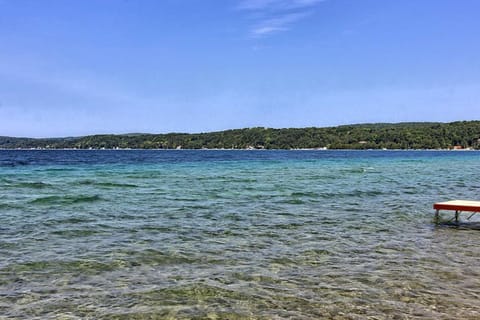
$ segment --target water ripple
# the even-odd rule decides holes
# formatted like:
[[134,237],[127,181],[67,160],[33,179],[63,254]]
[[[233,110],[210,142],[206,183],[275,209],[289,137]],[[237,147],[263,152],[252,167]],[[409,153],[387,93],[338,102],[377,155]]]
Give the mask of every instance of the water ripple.
[[453,215],[444,211],[439,226],[433,223],[432,203],[453,198],[478,199],[480,154],[443,152],[255,151],[137,151],[122,152],[82,151],[0,151],[0,314],[7,319],[391,319],[480,319],[480,265],[478,261],[480,217],[462,215],[460,224],[449,222]]

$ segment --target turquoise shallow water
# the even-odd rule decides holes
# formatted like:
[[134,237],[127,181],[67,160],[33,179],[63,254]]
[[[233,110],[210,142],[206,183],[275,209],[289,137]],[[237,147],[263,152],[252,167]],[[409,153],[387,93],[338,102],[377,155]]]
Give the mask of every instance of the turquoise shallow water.
[[480,319],[480,219],[463,217],[460,226],[447,223],[452,214],[444,213],[440,226],[433,223],[432,203],[452,199],[480,199],[480,152],[368,151],[5,151],[0,151],[0,319],[388,319]]

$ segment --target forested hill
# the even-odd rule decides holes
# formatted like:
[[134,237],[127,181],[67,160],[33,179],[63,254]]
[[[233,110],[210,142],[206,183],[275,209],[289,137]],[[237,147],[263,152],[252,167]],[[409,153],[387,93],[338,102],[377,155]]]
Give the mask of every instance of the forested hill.
[[0,137],[0,148],[12,149],[17,148],[41,148],[60,149],[64,148],[93,149],[139,148],[144,149],[222,149],[290,149],[317,148],[340,149],[444,149],[457,147],[480,149],[480,121],[463,121],[448,123],[404,123],[390,124],[386,123],[349,125],[321,128],[300,128],[278,129],[256,127],[252,128],[229,130],[217,132],[190,134],[181,133],[153,134],[98,135],[70,138],[50,138],[44,139]]

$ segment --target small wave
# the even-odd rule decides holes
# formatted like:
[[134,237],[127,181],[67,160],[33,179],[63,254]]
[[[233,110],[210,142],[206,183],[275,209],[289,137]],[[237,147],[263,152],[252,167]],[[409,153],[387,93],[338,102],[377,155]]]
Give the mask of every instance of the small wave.
[[11,161],[0,161],[0,167],[15,167],[15,163]]
[[72,169],[68,168],[49,168],[44,171],[46,172],[61,172],[72,171]]
[[6,203],[0,203],[0,209],[13,209],[20,208],[20,206],[12,204]]
[[70,183],[73,185],[89,185],[101,187],[110,188],[134,188],[138,187],[138,185],[132,184],[123,183],[109,182],[100,182],[95,180],[87,179],[85,180],[81,180]]
[[25,166],[30,164],[30,162],[29,161],[19,160],[10,161],[6,160],[8,161],[3,160],[5,161],[0,161],[0,167],[8,167]]
[[197,202],[200,200],[198,199],[193,198],[177,197],[170,197],[172,198],[168,198],[168,200],[178,201],[191,202]]
[[317,197],[318,195],[317,193],[313,192],[294,192],[290,195],[293,197]]
[[297,205],[304,204],[305,202],[303,200],[299,199],[289,199],[282,202],[288,204]]
[[310,249],[302,252],[303,255],[308,256],[318,256],[331,255],[332,253],[331,251],[324,249]]
[[206,205],[193,205],[187,206],[189,205],[185,205],[178,209],[182,210],[180,211],[198,210],[207,210],[211,208],[210,206]]
[[36,204],[67,204],[88,203],[93,202],[101,200],[100,196],[96,195],[88,196],[82,195],[80,196],[53,196],[41,197],[33,200],[29,203]]
[[64,229],[66,230],[61,230],[53,231],[52,234],[56,235],[65,236],[69,238],[76,237],[86,237],[97,234],[100,232],[95,230],[89,229],[72,229],[68,230]]
[[37,189],[41,189],[51,187],[52,185],[47,183],[41,182],[21,182],[12,186],[16,187],[25,188]]
[[353,167],[351,168],[347,168],[339,170],[339,172],[347,174],[360,174],[371,173],[375,173],[377,172],[375,168],[373,167]]
[[408,186],[404,187],[401,191],[403,192],[401,193],[408,194],[417,194],[419,192],[417,187],[413,186]]
[[103,182],[101,183],[97,183],[98,186],[107,187],[111,187],[128,188],[135,188],[139,186],[134,184],[119,183],[107,182]]
[[91,180],[87,179],[88,180],[82,180],[76,181],[71,184],[75,185],[92,185],[96,183],[96,181],[95,180]]
[[67,217],[69,218],[52,219],[48,219],[44,221],[44,224],[49,226],[53,226],[65,224],[69,224],[76,225],[86,223],[95,222],[96,220],[91,218],[83,217]]
[[305,224],[299,223],[279,223],[281,224],[276,224],[272,226],[272,229],[297,229],[303,226]]
[[353,198],[358,197],[362,198],[367,197],[374,197],[386,194],[387,193],[382,191],[376,190],[370,190],[366,191],[362,190],[354,190],[356,191],[344,192],[340,192],[336,193],[330,192],[321,193],[317,196],[320,198],[328,199],[349,198]]
[[353,192],[345,194],[348,196],[357,197],[357,196],[362,197],[373,197],[386,194],[385,192],[377,190],[371,190],[365,191],[360,190]]

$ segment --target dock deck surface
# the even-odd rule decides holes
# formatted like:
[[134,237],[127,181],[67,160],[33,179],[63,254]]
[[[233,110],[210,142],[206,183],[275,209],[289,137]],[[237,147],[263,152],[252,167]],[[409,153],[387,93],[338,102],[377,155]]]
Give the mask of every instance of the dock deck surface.
[[441,202],[433,204],[433,208],[437,210],[448,210],[463,211],[476,212],[480,212],[480,201],[460,200],[453,200],[451,201]]
[[455,221],[458,222],[460,213],[464,211],[469,212],[474,212],[468,219],[477,213],[480,213],[480,201],[460,200],[453,200],[449,201],[436,203],[432,206],[436,210],[435,217],[437,224],[439,220],[439,210],[450,210],[455,211]]

